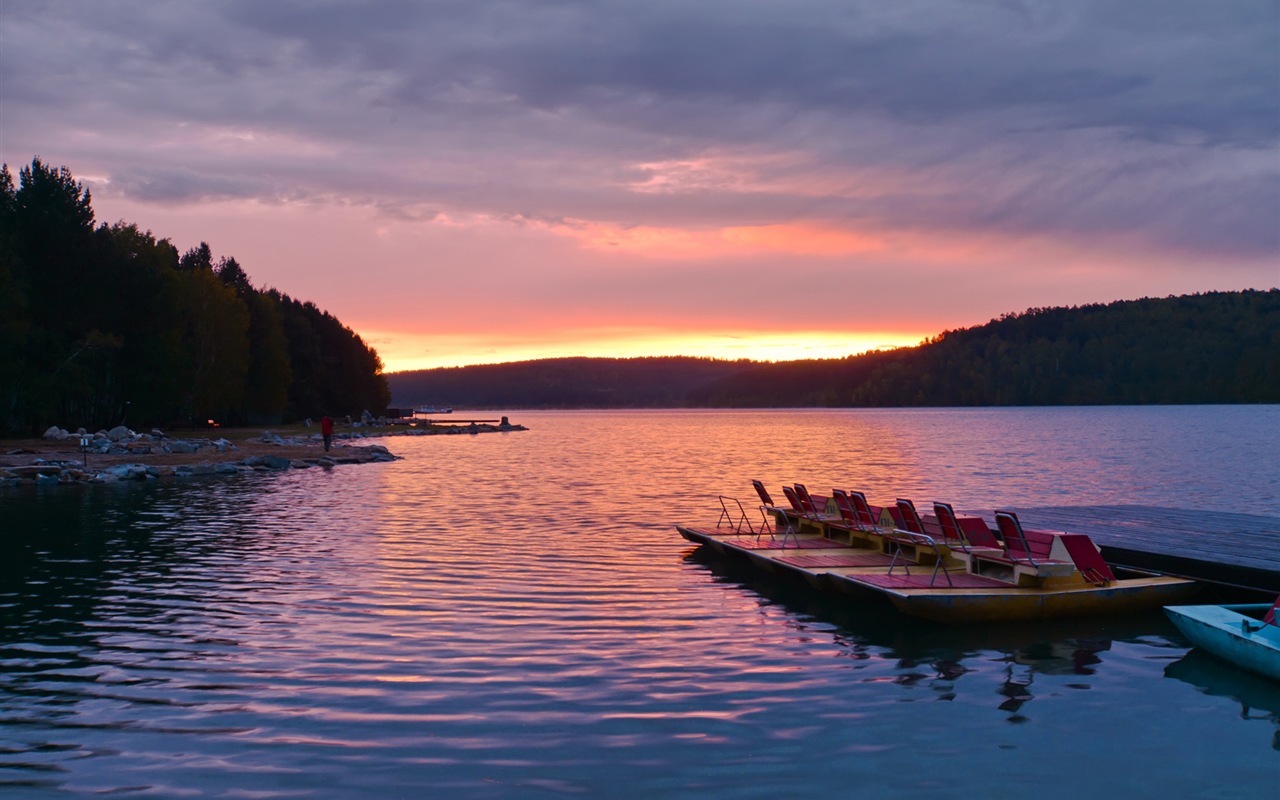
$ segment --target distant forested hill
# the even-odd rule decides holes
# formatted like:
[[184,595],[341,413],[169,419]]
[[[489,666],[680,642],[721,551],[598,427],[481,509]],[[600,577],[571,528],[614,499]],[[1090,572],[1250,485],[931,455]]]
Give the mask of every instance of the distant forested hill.
[[1280,403],[1280,290],[1221,292],[1065,308],[1040,308],[1003,316],[983,326],[944,332],[921,346],[834,359],[770,363],[682,358],[608,359],[560,359],[400,373],[387,376],[395,403],[406,406],[427,403],[496,408],[606,407],[673,407],[939,406],[1223,403]]
[[387,376],[394,403],[403,407],[431,404],[484,408],[575,408],[678,407],[686,405],[692,390],[743,371],[757,362],[684,357],[649,357],[626,359],[592,358],[565,358],[394,373]]
[[93,430],[123,423],[136,428],[147,425],[267,423],[325,414],[358,414],[366,408],[376,413],[386,406],[389,394],[378,356],[358,335],[323,310],[275,290],[256,289],[233,257],[215,261],[207,243],[180,254],[170,242],[124,222],[95,227],[90,194],[65,168],[51,168],[37,159],[20,170],[19,186],[6,166],[0,169],[0,436],[40,432],[52,425]]

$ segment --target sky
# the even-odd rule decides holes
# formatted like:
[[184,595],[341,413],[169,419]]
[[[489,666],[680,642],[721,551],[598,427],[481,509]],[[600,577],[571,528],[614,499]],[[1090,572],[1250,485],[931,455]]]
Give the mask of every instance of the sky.
[[185,251],[201,242],[240,263],[255,284],[315,302],[359,333],[392,371],[563,356],[685,355],[772,360],[839,357],[894,346],[1034,308],[1280,285],[1280,2],[884,0],[270,0],[0,0],[0,157],[15,172],[36,157],[70,171],[91,190],[98,223],[131,222]]

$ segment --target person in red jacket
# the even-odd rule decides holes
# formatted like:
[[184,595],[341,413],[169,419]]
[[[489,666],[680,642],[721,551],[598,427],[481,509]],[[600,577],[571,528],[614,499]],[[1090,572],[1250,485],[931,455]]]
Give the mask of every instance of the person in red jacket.
[[321,418],[320,424],[324,448],[327,453],[330,449],[333,431],[333,420],[327,414]]

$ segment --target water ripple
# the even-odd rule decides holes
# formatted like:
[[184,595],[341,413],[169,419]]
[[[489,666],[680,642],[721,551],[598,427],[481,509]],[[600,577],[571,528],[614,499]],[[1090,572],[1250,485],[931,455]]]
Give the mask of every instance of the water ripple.
[[[1216,411],[1046,410],[887,412],[728,412],[528,413],[523,434],[390,440],[397,463],[186,484],[72,489],[0,497],[5,552],[0,567],[0,782],[9,796],[43,796],[49,792],[194,797],[379,797],[451,792],[470,797],[586,795],[773,797],[859,786],[877,796],[1057,796],[1076,779],[1063,751],[1088,757],[1095,781],[1122,795],[1212,795],[1220,773],[1196,766],[1205,741],[1241,791],[1280,784],[1280,698],[1198,664],[1194,680],[1164,677],[1185,659],[1186,645],[1161,617],[967,630],[912,624],[886,609],[839,604],[706,558],[674,535],[675,521],[712,521],[715,494],[743,494],[749,478],[865,488],[874,494],[950,498],[980,508],[1014,496],[1022,504],[1144,502],[1232,493],[1276,514],[1276,475],[1219,475],[1233,447],[1256,448],[1238,430],[1278,421],[1275,408]],[[1161,427],[1196,430],[1195,442],[1166,443]],[[1187,708],[1201,736],[1183,736]],[[1159,762],[1163,769],[1135,774],[1131,764]]]

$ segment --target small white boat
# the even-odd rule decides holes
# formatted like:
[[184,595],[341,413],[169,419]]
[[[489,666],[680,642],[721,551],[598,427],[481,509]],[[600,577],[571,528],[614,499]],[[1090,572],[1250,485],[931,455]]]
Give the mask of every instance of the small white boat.
[[1275,681],[1280,681],[1280,623],[1277,619],[1278,599],[1275,605],[1257,604],[1178,606],[1168,606],[1164,609],[1168,617],[1193,644],[1218,658]]

